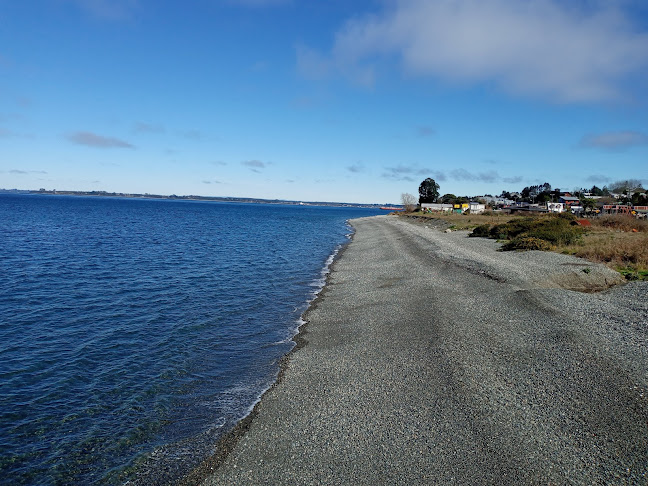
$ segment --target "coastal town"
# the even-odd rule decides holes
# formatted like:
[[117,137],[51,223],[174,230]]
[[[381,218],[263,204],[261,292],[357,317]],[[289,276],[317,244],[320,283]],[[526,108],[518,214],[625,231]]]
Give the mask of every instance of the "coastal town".
[[432,179],[426,179],[419,189],[419,202],[421,211],[428,213],[450,212],[464,214],[480,214],[490,210],[505,213],[569,213],[583,217],[603,215],[627,215],[642,219],[648,218],[648,196],[640,181],[619,181],[613,185],[613,189],[595,187],[571,191],[562,191],[558,189],[552,189],[548,183],[536,186],[526,187],[520,192],[510,192],[504,191],[498,196],[487,195],[472,197],[458,197],[452,194],[434,197],[426,193],[423,184]]

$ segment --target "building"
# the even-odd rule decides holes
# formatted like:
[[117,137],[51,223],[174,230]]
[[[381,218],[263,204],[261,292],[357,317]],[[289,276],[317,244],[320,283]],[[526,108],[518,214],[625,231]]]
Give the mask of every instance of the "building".
[[623,205],[603,205],[603,214],[622,214],[631,215],[632,206]]
[[568,206],[564,203],[560,202],[556,203],[551,202],[547,202],[547,209],[549,213],[561,213],[565,211],[567,207]]
[[505,198],[489,196],[479,196],[479,198],[485,200],[489,204],[490,204],[494,207],[498,207],[514,205],[515,201],[514,200]]
[[450,212],[454,209],[452,204],[430,203],[424,203],[420,205],[423,212]]
[[566,196],[561,196],[558,201],[559,203],[563,203],[568,206],[577,205],[580,203],[580,199],[578,197]]
[[486,209],[486,205],[476,202],[470,202],[469,205],[469,209],[471,214],[479,214],[483,213]]
[[465,212],[469,209],[469,203],[456,203],[454,204],[453,205],[452,212],[461,214]]

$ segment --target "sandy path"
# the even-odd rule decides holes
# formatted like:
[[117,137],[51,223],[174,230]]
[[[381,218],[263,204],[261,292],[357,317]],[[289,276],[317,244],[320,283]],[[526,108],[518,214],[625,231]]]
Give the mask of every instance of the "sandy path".
[[292,353],[280,383],[264,396],[248,429],[206,484],[648,484],[648,285],[639,282],[592,295],[558,288],[565,281],[569,288],[609,283],[617,277],[606,269],[568,256],[536,252],[500,253],[493,241],[466,238],[466,232],[448,234],[390,216],[355,220],[356,236],[334,267],[327,290],[307,314],[306,345]]

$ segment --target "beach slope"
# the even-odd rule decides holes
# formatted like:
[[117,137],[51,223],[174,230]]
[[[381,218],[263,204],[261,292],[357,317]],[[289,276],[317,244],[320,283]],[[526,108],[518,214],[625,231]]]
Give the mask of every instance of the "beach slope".
[[307,325],[300,339],[306,343],[290,355],[280,382],[263,396],[247,429],[204,484],[619,484],[647,484],[648,474],[648,284],[637,282],[596,293],[575,291],[604,288],[617,282],[618,276],[607,268],[564,255],[538,252],[497,253],[498,244],[490,240],[468,238],[465,232],[446,233],[390,215],[352,221],[357,234],[334,266],[326,290],[306,314]]

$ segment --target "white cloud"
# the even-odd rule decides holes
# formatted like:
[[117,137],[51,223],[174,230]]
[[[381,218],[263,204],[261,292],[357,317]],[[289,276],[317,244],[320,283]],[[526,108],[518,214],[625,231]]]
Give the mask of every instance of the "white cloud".
[[371,84],[383,63],[396,59],[408,75],[437,78],[452,83],[493,83],[508,93],[546,98],[559,102],[586,102],[622,98],[621,83],[627,79],[641,74],[648,65],[648,32],[637,30],[633,25],[625,2],[595,0],[577,3],[549,0],[392,0],[385,11],[351,20],[337,32],[331,52],[327,56],[307,47],[298,47],[297,58],[300,71],[307,76],[320,77],[336,72],[349,77],[362,84]]

